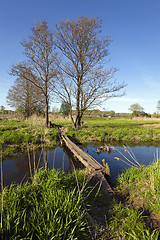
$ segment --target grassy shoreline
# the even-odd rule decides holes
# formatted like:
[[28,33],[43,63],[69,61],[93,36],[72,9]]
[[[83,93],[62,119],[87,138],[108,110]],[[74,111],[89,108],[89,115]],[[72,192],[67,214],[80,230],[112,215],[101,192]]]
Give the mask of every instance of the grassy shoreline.
[[[89,175],[83,170],[78,170],[70,175],[63,172],[54,170],[48,171],[40,169],[36,175],[32,178],[32,183],[26,183],[23,185],[12,186],[9,188],[4,188],[3,193],[3,208],[2,205],[2,194],[0,194],[0,205],[3,213],[1,235],[1,239],[58,239],[88,239],[92,240],[119,239],[125,239],[158,240],[160,228],[159,194],[160,184],[160,160],[157,160],[156,162],[146,167],[142,166],[139,168],[131,168],[121,175],[118,180],[117,185],[114,189],[115,195],[111,198],[107,198],[99,188],[99,183],[95,188],[95,182],[89,181]],[[142,190],[142,186],[146,185],[146,190]],[[140,199],[143,199],[143,205],[140,204]],[[134,205],[133,201],[139,203]],[[137,194],[138,199],[134,196]]]
[[57,126],[61,127],[65,124],[69,130],[65,133],[70,136],[72,140],[80,143],[95,142],[104,142],[112,144],[119,143],[138,144],[145,144],[150,143],[151,145],[160,143],[160,120],[154,119],[118,119],[94,118],[90,119],[88,118],[83,120],[83,124],[82,128],[77,131],[73,129],[70,121],[54,121],[55,127],[49,129],[45,129],[43,120],[22,120],[18,121],[12,120],[7,120],[1,121],[0,130],[0,143],[4,151],[4,155],[7,157],[16,155],[17,153],[21,153],[25,151],[28,147],[33,149],[43,148],[41,147],[49,148],[58,145],[59,143],[57,128]]
[[[82,189],[85,174],[80,171],[76,171],[76,173],[70,174],[54,170],[49,171],[45,171],[41,169],[34,176],[31,183],[28,182],[23,185],[18,185],[16,186],[12,185],[8,188],[4,188],[3,193],[3,207],[1,203],[1,211],[3,212],[2,219],[2,229],[0,229],[1,239],[43,239],[41,240],[48,239],[87,239],[87,225],[85,219],[84,219],[86,212],[83,202],[84,200],[82,195],[78,190],[78,188]],[[2,196],[0,193],[0,201],[2,204]],[[76,184],[78,179],[78,185]]]
[[[114,207],[115,211],[113,211],[112,220],[112,230],[119,233],[119,232],[127,238],[123,239],[158,239],[159,234],[160,230],[160,184],[160,161],[157,154],[157,159],[151,164],[147,166],[141,166],[138,168],[133,167],[127,170],[118,178],[116,188],[115,186],[115,191],[117,195],[121,199],[120,203],[116,203]],[[141,219],[141,223],[135,224],[136,220]],[[140,238],[139,234],[143,234]],[[144,232],[144,227],[146,228]]]
[[[49,148],[55,146],[59,144],[58,137],[58,132],[56,126],[55,128],[47,129],[44,128],[44,122],[42,121],[37,121],[29,120],[27,121],[23,120],[19,121],[13,120],[4,120],[6,121],[1,121],[0,132],[0,143],[2,146],[3,151],[3,155],[6,157],[14,156],[18,154],[22,153],[28,149],[29,148],[33,150],[41,148]],[[61,122],[57,122],[57,124],[61,124]]]

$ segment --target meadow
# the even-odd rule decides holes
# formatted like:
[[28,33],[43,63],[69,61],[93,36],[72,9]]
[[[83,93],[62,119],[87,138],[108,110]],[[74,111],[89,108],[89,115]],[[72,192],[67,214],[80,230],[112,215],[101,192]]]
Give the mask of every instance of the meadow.
[[76,131],[70,126],[69,125],[69,130],[67,134],[73,137],[78,139],[82,142],[97,141],[108,142],[112,142],[110,143],[117,141],[137,143],[145,143],[150,142],[152,145],[152,143],[160,141],[160,119],[137,118],[133,119],[114,118],[110,119],[106,118],[84,118],[83,121],[83,126],[81,130]]
[[120,142],[126,145],[129,143],[141,144],[148,144],[153,145],[160,142],[160,119],[150,119],[140,118],[132,119],[114,118],[110,119],[106,118],[84,118],[82,128],[76,131],[72,127],[71,121],[67,120],[56,120],[52,121],[55,127],[46,129],[44,127],[44,120],[39,119],[33,120],[0,120],[0,143],[4,151],[3,155],[7,157],[15,155],[27,150],[27,148],[33,149],[42,148],[51,148],[59,144],[58,134],[57,127],[67,126],[67,135],[69,135],[73,141],[84,143],[91,142],[104,142],[112,144],[116,142]]

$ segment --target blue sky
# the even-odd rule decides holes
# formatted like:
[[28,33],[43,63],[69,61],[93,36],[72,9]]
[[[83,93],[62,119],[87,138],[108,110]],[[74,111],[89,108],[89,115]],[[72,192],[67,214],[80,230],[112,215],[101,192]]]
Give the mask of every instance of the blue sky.
[[15,78],[8,75],[9,70],[13,63],[18,63],[24,59],[23,50],[19,42],[28,35],[32,26],[38,21],[45,18],[48,22],[50,28],[53,30],[55,25],[60,19],[67,18],[75,18],[82,15],[87,16],[101,17],[103,20],[103,35],[111,35],[113,41],[110,47],[110,63],[105,66],[106,68],[112,65],[119,69],[116,75],[117,81],[124,81],[127,83],[126,92],[126,96],[119,98],[115,98],[104,102],[102,107],[106,110],[114,110],[117,112],[127,112],[131,104],[138,103],[142,106],[147,113],[152,113],[156,111],[157,102],[160,98],[160,1],[156,0],[83,0],[79,1],[75,0],[1,0],[0,5],[0,105],[4,105],[8,109],[10,109],[6,102],[6,96],[9,89],[13,84]]

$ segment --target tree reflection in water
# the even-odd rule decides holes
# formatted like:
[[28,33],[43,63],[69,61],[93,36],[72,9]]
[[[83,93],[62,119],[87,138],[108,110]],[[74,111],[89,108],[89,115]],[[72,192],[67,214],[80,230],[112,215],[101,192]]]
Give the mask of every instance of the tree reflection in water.
[[[55,168],[56,169],[60,169],[66,172],[72,171],[76,168],[83,168],[83,165],[77,160],[73,156],[66,148],[57,147],[57,148],[50,150],[46,149],[42,151],[41,150],[36,152],[30,152],[30,162],[32,173],[37,171],[38,168],[51,169]],[[28,153],[26,153],[16,158],[8,159],[3,161],[3,172],[4,186],[10,185],[12,183],[18,183],[26,181],[30,176],[29,162],[29,158]],[[95,151],[99,146],[95,145],[88,145],[82,149],[87,152],[92,156],[101,163],[103,158],[109,164],[111,172],[111,180],[115,181],[117,174],[119,174],[127,168],[126,164],[116,160],[115,157],[121,157],[118,155],[118,151],[111,151],[110,153],[104,152],[98,155]],[[154,155],[158,149],[160,153],[160,146],[132,146],[131,148],[136,157],[140,164],[147,165],[154,160]],[[115,149],[118,148],[121,152],[123,148],[122,146],[116,146]]]

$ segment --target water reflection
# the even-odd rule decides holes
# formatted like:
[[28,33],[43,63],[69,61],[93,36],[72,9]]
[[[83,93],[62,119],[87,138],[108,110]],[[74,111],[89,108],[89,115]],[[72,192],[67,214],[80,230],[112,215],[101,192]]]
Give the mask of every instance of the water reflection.
[[83,166],[80,162],[73,158],[73,156],[68,152],[60,147],[57,147],[56,149],[50,150],[41,151],[29,153],[25,153],[22,155],[18,157],[5,160],[4,160],[2,165],[3,171],[4,186],[7,186],[13,183],[17,184],[25,181],[35,172],[36,172],[38,168],[51,169],[55,168],[56,169],[60,169],[66,172],[70,171],[71,172],[76,168],[83,168]]
[[[83,148],[83,150],[87,152],[102,164],[102,159],[106,159],[104,160],[109,164],[111,173],[111,180],[114,182],[118,174],[120,174],[126,169],[130,167],[125,163],[120,160],[115,159],[115,157],[118,158],[122,158],[120,159],[125,160],[125,158],[121,156],[121,154],[117,151],[119,151],[124,154],[124,156],[128,159],[132,161],[132,159],[130,155],[126,152],[124,151],[124,147],[122,146],[116,146],[114,151],[108,152],[103,152],[103,150],[100,154],[95,152],[95,149],[97,149],[97,146],[95,145],[91,145]],[[135,157],[139,164],[143,165],[147,165],[153,162],[157,157],[157,152],[159,152],[160,154],[160,146],[154,147],[156,146],[148,146],[150,147],[144,146],[133,146],[135,147],[130,147],[131,152],[133,153]]]
[[[61,169],[66,172],[71,171],[75,168],[83,168],[83,165],[79,161],[74,159],[66,149],[58,148],[51,150],[47,150],[43,152],[39,151],[35,153],[29,153],[31,154],[26,153],[18,157],[6,160],[3,161],[3,168],[4,186],[10,185],[12,183],[19,183],[26,180],[31,174],[30,169],[31,166],[32,172],[38,168],[46,168],[53,169],[53,168],[57,169]],[[96,152],[96,149],[100,147],[92,143],[92,145],[84,146],[83,150],[87,152],[92,156],[101,163],[103,158],[109,164],[111,173],[111,180],[113,181],[117,178],[115,177],[123,171],[127,168],[130,167],[123,162],[115,160],[115,157],[122,158],[118,151],[123,151],[123,146],[116,146],[114,151],[108,152],[102,151],[100,154]],[[150,146],[149,147],[145,146],[134,146],[129,148],[134,154],[138,162],[141,164],[147,165],[152,162],[155,158],[157,149],[160,153],[160,147]],[[125,154],[127,158],[130,158]]]

